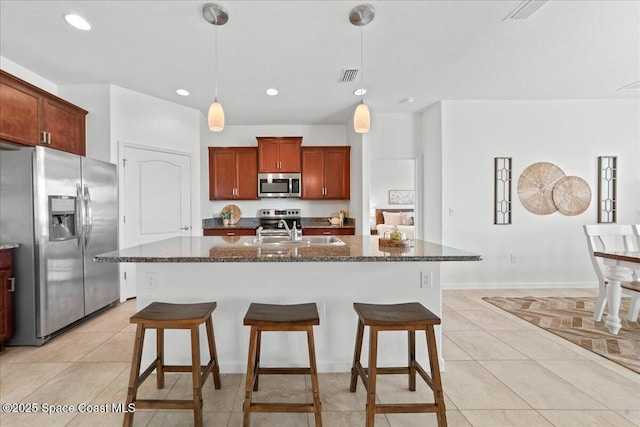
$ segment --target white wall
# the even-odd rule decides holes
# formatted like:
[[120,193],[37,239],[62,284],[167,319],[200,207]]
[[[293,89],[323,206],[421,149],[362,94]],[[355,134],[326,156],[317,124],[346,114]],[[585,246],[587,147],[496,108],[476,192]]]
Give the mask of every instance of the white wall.
[[59,86],[59,96],[64,99],[88,111],[86,118],[86,156],[92,158],[109,162],[116,163],[117,159],[111,158],[110,141],[110,130],[111,126],[110,107],[110,95],[111,89],[110,85],[102,84],[104,85],[65,85]]
[[424,136],[421,157],[423,161],[422,178],[418,181],[423,183],[423,230],[422,239],[436,243],[442,243],[442,176],[443,172],[442,151],[442,110],[441,103],[439,102],[427,108],[422,117]]
[[[618,223],[640,223],[640,175],[638,168],[640,157],[640,106],[636,100],[576,100],[572,101],[442,101],[442,240],[445,245],[461,248],[482,254],[485,260],[477,263],[443,264],[443,284],[448,287],[485,287],[580,286],[595,284],[596,279],[589,260],[582,225],[597,222],[597,156],[618,155]],[[524,208],[517,195],[517,179],[527,166],[542,161],[554,163],[568,175],[576,175],[586,180],[591,187],[592,200],[587,212],[577,216],[565,216],[558,212],[547,216],[535,215]],[[498,156],[513,157],[513,225],[493,226],[493,159]],[[455,216],[450,215],[449,208],[455,210]],[[515,256],[515,263],[511,263],[511,255]]]
[[0,69],[1,69],[29,83],[55,95],[57,95],[58,89],[57,85],[50,81],[5,57],[0,56]]
[[235,204],[240,208],[243,217],[256,217],[259,209],[264,208],[297,208],[302,210],[302,216],[308,216],[328,217],[341,209],[349,210],[350,201],[305,201],[298,199],[281,199],[249,201],[242,200],[238,201],[209,201],[208,172],[208,147],[213,146],[219,147],[230,146],[257,146],[256,136],[303,136],[302,146],[316,146],[331,145],[344,146],[349,144],[346,125],[266,125],[244,126],[225,126],[224,130],[218,133],[210,132],[205,124],[200,151],[201,184],[201,212],[202,218],[210,218],[219,216],[220,210],[228,204]]

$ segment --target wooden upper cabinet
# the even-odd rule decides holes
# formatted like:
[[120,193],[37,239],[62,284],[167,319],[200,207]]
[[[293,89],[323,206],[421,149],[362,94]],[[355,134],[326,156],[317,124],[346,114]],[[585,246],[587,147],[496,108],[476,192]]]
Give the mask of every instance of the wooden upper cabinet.
[[301,149],[302,137],[255,137],[258,141],[258,172],[263,173],[297,173],[301,172]]
[[254,147],[209,147],[209,188],[210,200],[251,200],[258,199],[257,192],[257,149]]
[[301,149],[302,153],[302,199],[350,199],[350,147],[346,146],[326,146],[324,147],[304,147]]
[[40,145],[85,156],[86,149],[85,122],[87,111],[15,77],[10,74],[0,70],[0,139],[18,144],[33,146]]
[[42,98],[35,92],[20,83],[6,77],[4,73],[0,75],[0,139],[9,141],[21,144],[35,146],[39,143],[40,114]]

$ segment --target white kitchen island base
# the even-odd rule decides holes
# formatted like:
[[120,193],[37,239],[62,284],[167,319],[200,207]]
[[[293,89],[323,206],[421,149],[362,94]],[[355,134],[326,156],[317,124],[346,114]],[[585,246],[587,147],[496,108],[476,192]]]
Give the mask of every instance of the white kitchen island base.
[[[320,325],[314,328],[318,370],[322,372],[350,372],[356,336],[357,317],[353,309],[353,302],[388,304],[417,301],[441,318],[440,262],[328,262],[180,263],[137,263],[137,308],[142,309],[153,301],[179,303],[217,301],[218,305],[213,314],[214,330],[221,373],[244,373],[246,369],[249,335],[249,327],[243,325],[244,316],[251,302],[282,304],[316,302],[320,315]],[[268,339],[263,340],[261,366],[308,366],[306,334],[270,332]],[[379,334],[379,366],[400,366],[407,363],[407,332],[388,332]],[[165,357],[169,364],[191,364],[190,339],[187,331],[165,331]],[[156,335],[148,332],[145,339],[143,363],[148,365],[154,357]],[[419,361],[428,367],[425,335],[418,332],[416,349]],[[440,327],[436,326],[436,335],[441,369],[444,370]],[[429,285],[421,286],[423,274],[429,277]],[[201,333],[201,348],[206,349],[205,334]],[[363,352],[369,347],[366,333]]]

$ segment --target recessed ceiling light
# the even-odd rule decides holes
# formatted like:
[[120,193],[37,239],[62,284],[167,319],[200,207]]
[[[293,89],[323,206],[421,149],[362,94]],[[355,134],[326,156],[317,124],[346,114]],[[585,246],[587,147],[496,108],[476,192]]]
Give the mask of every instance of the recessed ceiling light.
[[274,96],[278,94],[278,90],[274,88],[270,88],[266,90],[266,94],[272,96]]
[[68,14],[64,16],[67,23],[76,28],[82,30],[87,31],[91,29],[91,26],[85,19],[78,15],[74,14]]
[[179,89],[175,92],[179,95],[184,96],[188,96],[190,95],[189,91],[188,91],[184,89]]
[[360,89],[356,89],[353,93],[357,96],[361,96],[367,93],[366,89],[362,88],[358,88]]

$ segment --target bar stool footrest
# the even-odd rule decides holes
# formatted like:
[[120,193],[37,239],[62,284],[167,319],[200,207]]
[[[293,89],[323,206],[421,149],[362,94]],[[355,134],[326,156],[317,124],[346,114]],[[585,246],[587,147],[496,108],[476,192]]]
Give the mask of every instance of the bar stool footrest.
[[415,403],[407,403],[403,404],[402,403],[398,404],[376,404],[375,412],[380,414],[391,413],[435,413],[439,411],[439,407],[435,404]]
[[313,403],[270,403],[252,402],[250,406],[250,412],[282,412],[287,413],[292,412],[304,412],[313,413],[315,412],[315,408]]
[[177,409],[194,410],[194,404],[193,400],[169,400],[147,399],[138,399],[133,402],[135,404],[136,410],[141,409]]
[[278,367],[280,368],[272,367],[261,367],[257,369],[259,375],[310,375],[311,373],[310,368],[292,368]]

